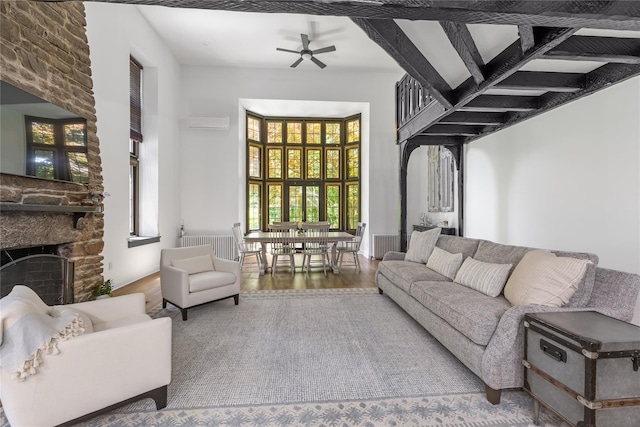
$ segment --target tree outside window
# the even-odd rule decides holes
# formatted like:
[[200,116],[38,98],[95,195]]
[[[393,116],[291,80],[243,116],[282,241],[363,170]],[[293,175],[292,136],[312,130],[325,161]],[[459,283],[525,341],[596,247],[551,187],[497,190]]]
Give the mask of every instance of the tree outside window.
[[248,111],[247,116],[247,218],[248,230],[267,229],[270,223],[285,221],[328,221],[333,230],[354,230],[360,220],[360,169],[360,115],[343,118],[309,118],[263,117]]

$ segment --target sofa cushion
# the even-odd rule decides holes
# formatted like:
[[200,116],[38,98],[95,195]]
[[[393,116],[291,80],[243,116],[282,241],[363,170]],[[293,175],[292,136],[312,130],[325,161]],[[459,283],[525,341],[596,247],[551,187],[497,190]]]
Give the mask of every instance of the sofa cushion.
[[439,227],[422,232],[416,231],[412,231],[409,247],[404,260],[418,263],[426,264],[435,246],[441,231]]
[[450,279],[454,278],[462,263],[463,259],[463,255],[460,253],[454,254],[439,248],[436,246],[433,251],[427,262],[427,267],[445,276]]
[[427,282],[421,281],[413,284],[411,288],[411,295],[420,303],[475,343],[479,345],[486,346],[491,338],[502,316],[512,305],[502,296],[493,298],[474,290],[452,282]]
[[531,304],[558,307],[565,305],[574,293],[583,278],[590,261],[567,257],[559,257],[549,251],[539,250],[533,250],[526,253],[514,270],[505,287],[504,293],[506,299],[514,305],[527,305]]
[[578,285],[576,292],[571,297],[565,307],[586,307],[590,299],[595,283],[596,271],[599,259],[597,255],[589,253],[558,251],[550,251],[560,257],[568,257],[591,261],[587,266],[585,274],[582,280]]
[[478,247],[480,240],[441,234],[437,241],[436,246],[451,253],[460,253],[463,255],[463,259],[474,256],[474,255]]
[[203,255],[189,258],[179,259],[175,259],[171,261],[172,265],[177,268],[187,271],[188,275],[211,271],[214,271],[215,269],[210,255]]
[[432,281],[449,281],[448,278],[426,267],[425,265],[411,262],[401,261],[380,261],[378,268],[378,274],[382,274],[391,282],[403,290],[404,292],[409,293],[412,283],[425,280]]
[[453,282],[463,285],[481,292],[491,297],[495,297],[499,295],[504,287],[512,266],[511,264],[498,264],[478,261],[471,257],[466,259],[458,271]]
[[507,264],[511,264],[512,268],[520,262],[525,253],[535,248],[500,244],[484,240],[481,240],[478,245],[478,248],[473,257],[474,258],[479,261],[490,263]]
[[[501,263],[510,263],[516,266],[528,251],[538,249],[536,248],[505,245],[483,240],[479,242],[478,249],[473,258],[484,262]],[[595,254],[563,251],[551,251],[558,256],[589,260],[593,263],[587,266],[587,270],[581,282],[578,286],[577,290],[566,305],[568,307],[585,307],[589,300],[595,281],[595,275],[598,262],[598,258]]]
[[216,288],[233,284],[236,280],[236,276],[232,273],[216,271],[210,271],[189,275],[189,290],[191,293]]

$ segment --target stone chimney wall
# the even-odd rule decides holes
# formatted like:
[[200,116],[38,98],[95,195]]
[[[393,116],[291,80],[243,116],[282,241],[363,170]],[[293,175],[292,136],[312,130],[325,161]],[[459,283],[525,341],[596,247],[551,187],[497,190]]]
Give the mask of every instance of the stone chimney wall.
[[[84,6],[82,2],[49,2],[1,0],[0,8],[0,79],[87,119],[89,185],[46,180],[5,174],[0,174],[0,201],[5,207],[9,204],[60,206],[82,206],[89,189],[98,193],[103,193],[103,182],[89,54]],[[60,245],[60,254],[75,261],[75,301],[87,300],[93,287],[103,283],[102,251],[103,247],[104,220],[102,212],[59,212],[47,209],[42,211],[10,210],[0,207],[0,249],[11,249],[45,245]]]

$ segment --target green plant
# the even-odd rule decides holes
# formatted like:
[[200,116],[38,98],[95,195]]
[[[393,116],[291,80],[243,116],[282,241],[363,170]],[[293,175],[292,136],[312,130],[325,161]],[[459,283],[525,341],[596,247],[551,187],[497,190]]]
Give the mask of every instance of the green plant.
[[112,296],[112,290],[111,279],[107,279],[102,285],[98,285],[93,288],[90,300],[94,300],[98,297],[103,295],[107,295]]

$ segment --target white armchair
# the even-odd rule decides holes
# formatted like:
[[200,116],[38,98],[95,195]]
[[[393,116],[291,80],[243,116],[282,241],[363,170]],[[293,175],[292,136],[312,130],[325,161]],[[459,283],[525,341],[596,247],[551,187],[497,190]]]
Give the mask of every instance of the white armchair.
[[239,262],[221,259],[216,256],[211,245],[165,249],[161,250],[160,272],[161,276],[161,289],[164,308],[168,302],[181,309],[183,320],[187,320],[187,309],[196,306],[226,298],[233,297],[237,306],[239,301],[241,274],[241,267]]
[[[42,362],[22,381],[16,379],[3,367],[0,371],[0,396],[5,414],[10,424],[14,426],[38,426],[71,425],[136,400],[149,397],[154,399],[158,410],[167,405],[167,386],[171,380],[171,318],[151,319],[145,312],[144,294],[134,294],[88,302],[51,307],[45,305],[31,289],[17,285],[21,297],[29,298],[31,292],[40,302],[21,304],[29,310],[40,310],[47,316],[56,317],[83,318],[82,326],[86,332],[57,343],[59,354],[41,354]],[[4,346],[21,340],[22,333],[18,328],[10,330],[18,324],[23,327],[23,323],[11,322],[10,310],[3,305]],[[57,310],[63,315],[53,314]],[[22,308],[21,317],[25,314]]]

